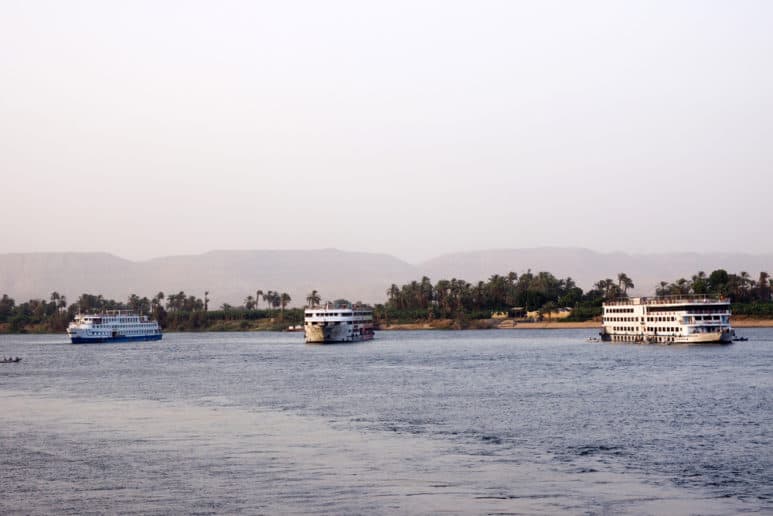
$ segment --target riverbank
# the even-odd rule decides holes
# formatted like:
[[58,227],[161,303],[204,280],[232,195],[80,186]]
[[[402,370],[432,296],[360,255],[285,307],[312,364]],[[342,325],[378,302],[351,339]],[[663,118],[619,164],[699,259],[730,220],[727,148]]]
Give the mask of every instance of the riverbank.
[[[462,327],[455,321],[450,319],[438,319],[430,321],[419,321],[412,323],[398,323],[382,325],[379,329],[383,331],[455,329],[491,329],[510,330],[543,329],[547,330],[564,329],[596,329],[601,327],[601,322],[597,320],[583,321],[568,321],[564,322],[558,321],[522,322],[509,319],[487,319],[467,321],[466,326]],[[736,328],[766,328],[773,327],[773,319],[756,319],[745,317],[733,317],[730,324]]]
[[460,323],[452,319],[436,319],[431,321],[419,321],[412,323],[404,323],[382,324],[378,329],[384,331],[419,330],[458,329],[489,329],[494,330],[527,329],[569,329],[598,328],[601,324],[596,321],[568,322],[545,321],[541,322],[522,322],[505,319],[483,319],[466,321]]
[[768,328],[773,327],[773,319],[756,319],[744,317],[731,317],[731,325],[736,328]]

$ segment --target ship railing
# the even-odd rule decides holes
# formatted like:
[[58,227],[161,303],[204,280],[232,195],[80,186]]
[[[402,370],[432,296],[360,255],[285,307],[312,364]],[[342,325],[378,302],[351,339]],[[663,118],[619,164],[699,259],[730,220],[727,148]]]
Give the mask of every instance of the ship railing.
[[303,310],[328,310],[333,309],[372,310],[372,308],[370,305],[357,303],[337,303],[327,302],[327,303],[311,305],[306,305]]
[[76,315],[110,315],[114,316],[123,315],[131,315],[135,316],[139,315],[137,311],[133,310],[126,309],[114,310],[101,310],[95,309],[90,311],[80,312]]
[[689,303],[692,304],[698,304],[725,303],[729,302],[729,298],[720,295],[712,294],[701,295],[691,294],[689,295],[674,295],[647,297],[622,298],[604,302],[604,306],[620,306],[643,305],[673,305]]

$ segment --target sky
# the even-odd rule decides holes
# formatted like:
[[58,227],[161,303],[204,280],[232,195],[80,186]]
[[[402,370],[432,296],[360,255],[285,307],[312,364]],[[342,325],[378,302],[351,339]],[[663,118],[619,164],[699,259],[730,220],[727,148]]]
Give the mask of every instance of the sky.
[[773,1],[540,1],[240,2],[152,1],[110,2],[3,0],[0,25],[0,252],[102,251],[137,260],[173,254],[194,254],[216,249],[331,249],[387,253],[415,263],[447,252],[548,246],[583,247],[604,252],[773,252]]

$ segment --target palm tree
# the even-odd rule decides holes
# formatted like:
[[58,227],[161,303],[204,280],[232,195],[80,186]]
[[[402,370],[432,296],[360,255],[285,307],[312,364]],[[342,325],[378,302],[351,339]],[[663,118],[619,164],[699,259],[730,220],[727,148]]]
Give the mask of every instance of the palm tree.
[[761,301],[766,302],[770,300],[770,286],[769,281],[770,275],[766,272],[762,271],[759,275],[759,278],[757,282],[758,294],[757,298]]
[[634,284],[632,280],[626,274],[622,272],[618,274],[618,287],[622,292],[622,296],[627,296],[627,290],[630,288],[634,288]]
[[607,278],[596,283],[595,287],[603,293],[606,300],[612,300],[619,296],[621,292],[617,284],[611,279]]
[[269,290],[262,294],[263,299],[266,303],[269,310],[269,312],[273,304],[274,296],[274,292],[271,290]]
[[321,300],[317,290],[313,290],[312,292],[307,295],[306,300],[310,308],[311,307],[312,308],[319,304]]
[[420,285],[419,290],[420,304],[421,308],[427,308],[432,300],[433,295],[433,290],[432,285],[430,280],[428,276],[423,276]]
[[281,297],[279,292],[270,290],[267,293],[268,300],[268,304],[273,308],[279,308],[281,305]]
[[486,303],[486,287],[484,281],[479,281],[475,287],[473,291],[474,301],[474,306],[478,309],[482,309]]
[[402,308],[400,301],[400,289],[397,285],[393,283],[386,292],[390,303],[392,304],[394,308]]
[[684,278],[680,278],[674,283],[670,284],[670,293],[673,295],[685,295],[689,294],[690,286],[688,281]]
[[708,285],[706,273],[703,271],[699,271],[697,274],[692,276],[691,280],[691,284],[692,290],[694,294],[706,294],[708,289]]
[[439,280],[434,289],[435,297],[443,317],[447,317],[450,310],[450,282],[447,280]]
[[742,271],[740,274],[741,279],[740,284],[740,289],[742,294],[746,294],[750,288],[754,288],[754,283],[750,276],[748,272]]
[[488,288],[489,294],[489,298],[493,307],[499,308],[503,307],[506,303],[507,283],[507,279],[497,274],[493,274],[489,279]]
[[290,303],[291,299],[290,295],[286,293],[282,293],[282,294],[278,296],[282,314],[282,318],[283,316],[285,307]]
[[157,318],[158,308],[159,304],[159,300],[154,296],[151,300],[151,311],[153,315],[154,318]]
[[127,304],[130,310],[134,311],[135,312],[140,312],[140,300],[139,296],[135,294],[131,294],[128,300]]
[[259,305],[259,301],[264,294],[265,293],[261,290],[259,288],[256,292],[255,301],[255,305],[257,311]]
[[208,305],[209,299],[208,297],[209,291],[205,291],[204,296],[204,310],[205,312],[208,311]]
[[252,310],[255,305],[255,302],[252,295],[249,295],[244,301],[244,305],[246,310]]
[[408,297],[410,303],[413,308],[418,308],[421,304],[421,296],[420,287],[418,282],[414,280],[410,285],[410,293]]

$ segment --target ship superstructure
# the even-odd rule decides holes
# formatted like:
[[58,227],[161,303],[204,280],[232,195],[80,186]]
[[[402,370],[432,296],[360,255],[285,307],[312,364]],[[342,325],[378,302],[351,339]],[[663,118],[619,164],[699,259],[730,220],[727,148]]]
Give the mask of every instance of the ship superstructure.
[[728,343],[732,341],[733,331],[730,322],[730,300],[719,296],[690,295],[682,296],[634,297],[603,303],[602,329],[601,336],[603,340],[650,343]]
[[97,314],[79,314],[75,316],[75,320],[68,325],[67,333],[73,344],[160,340],[163,336],[157,321],[152,321],[146,316],[129,311],[120,311],[109,311]]
[[356,342],[374,339],[373,320],[373,312],[370,307],[352,304],[347,302],[338,303],[328,303],[322,307],[311,307],[305,309],[304,322],[305,342],[310,343],[323,343]]

